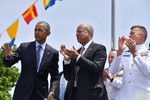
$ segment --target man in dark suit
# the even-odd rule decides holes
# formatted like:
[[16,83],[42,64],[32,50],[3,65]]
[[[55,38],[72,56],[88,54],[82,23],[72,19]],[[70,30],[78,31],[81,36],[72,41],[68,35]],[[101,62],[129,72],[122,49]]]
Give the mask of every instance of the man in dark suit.
[[[3,45],[4,52],[5,50],[5,55],[3,59],[3,64],[8,67],[9,67],[16,63],[20,60],[21,62],[21,73],[16,85],[13,97],[13,100],[43,100],[46,98],[48,98],[48,100],[53,100],[54,98],[56,85],[58,81],[58,66],[59,56],[58,51],[47,44],[46,45],[46,40],[47,36],[49,36],[51,32],[50,31],[50,27],[48,23],[43,21],[41,21],[36,24],[34,33],[35,39],[35,41],[30,42],[26,43],[22,43],[17,49],[15,52],[12,52],[11,48],[8,42]],[[39,44],[40,46],[40,52],[39,61],[36,60],[37,48],[38,50]],[[50,91],[48,91],[49,87],[48,80],[48,76],[49,72],[51,76],[50,83]]]
[[105,46],[93,42],[92,40],[94,31],[92,26],[88,24],[80,24],[77,28],[76,34],[78,42],[83,45],[82,46],[79,50],[76,50],[74,46],[73,47],[71,50],[66,48],[65,44],[61,46],[61,52],[64,57],[63,66],[64,75],[66,79],[68,82],[65,96],[65,100],[106,100],[108,99],[107,94],[103,81],[103,77],[102,75],[103,71],[107,56],[106,54],[106,50]]

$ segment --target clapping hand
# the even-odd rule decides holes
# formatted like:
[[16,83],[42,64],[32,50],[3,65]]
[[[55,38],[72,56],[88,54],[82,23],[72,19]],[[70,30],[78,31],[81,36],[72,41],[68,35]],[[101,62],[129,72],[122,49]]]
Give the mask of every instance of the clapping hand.
[[67,61],[71,60],[71,58],[66,54],[66,50],[67,50],[65,45],[61,45],[61,48],[60,53],[65,57],[63,58]]
[[125,49],[126,47],[125,42],[127,38],[126,39],[123,35],[122,37],[119,37],[118,42],[118,53],[117,54],[118,56],[122,54],[122,53]]
[[126,43],[125,43],[127,47],[128,47],[130,52],[133,54],[136,52],[136,42],[129,37],[130,38],[126,39]]
[[79,55],[79,54],[75,48],[74,45],[72,49],[67,49],[65,45],[62,45],[61,48],[60,53],[61,51],[61,53],[64,57],[65,60],[68,61],[72,58],[76,59]]
[[66,54],[71,58],[76,59],[79,55],[78,51],[76,50],[74,46],[73,46],[71,50],[70,49],[66,49]]

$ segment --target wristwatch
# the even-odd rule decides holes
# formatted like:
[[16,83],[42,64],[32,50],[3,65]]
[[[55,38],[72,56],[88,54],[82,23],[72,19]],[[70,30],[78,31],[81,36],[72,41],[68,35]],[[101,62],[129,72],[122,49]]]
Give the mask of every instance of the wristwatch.
[[110,81],[112,82],[114,79],[113,77]]

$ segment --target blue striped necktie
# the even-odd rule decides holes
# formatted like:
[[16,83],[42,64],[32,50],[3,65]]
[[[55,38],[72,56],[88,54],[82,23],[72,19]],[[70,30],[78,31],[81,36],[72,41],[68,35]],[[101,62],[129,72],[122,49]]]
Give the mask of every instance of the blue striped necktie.
[[39,69],[39,65],[41,54],[41,50],[42,48],[40,44],[39,46],[37,46],[36,56],[37,66],[37,72]]

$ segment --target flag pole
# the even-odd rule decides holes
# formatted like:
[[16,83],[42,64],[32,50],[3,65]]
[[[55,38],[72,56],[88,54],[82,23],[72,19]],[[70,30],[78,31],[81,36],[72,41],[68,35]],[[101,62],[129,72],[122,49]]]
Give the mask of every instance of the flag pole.
[[111,50],[114,50],[115,48],[115,0],[111,0]]
[[149,45],[149,49],[147,50],[150,50],[150,42]]

